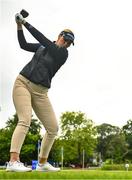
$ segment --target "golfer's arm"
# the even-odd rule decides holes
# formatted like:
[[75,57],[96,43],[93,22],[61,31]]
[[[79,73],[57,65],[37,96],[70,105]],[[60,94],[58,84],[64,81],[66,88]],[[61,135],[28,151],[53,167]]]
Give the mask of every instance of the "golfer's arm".
[[32,34],[35,39],[38,40],[40,44],[47,48],[54,50],[58,49],[57,48],[55,44],[56,43],[54,43],[48,39],[39,31],[27,22],[24,24],[24,25],[28,31]]
[[18,41],[21,48],[27,51],[34,52],[38,51],[37,50],[40,46],[40,44],[38,43],[27,43],[27,41],[26,40],[21,26],[19,26],[18,25],[17,30]]

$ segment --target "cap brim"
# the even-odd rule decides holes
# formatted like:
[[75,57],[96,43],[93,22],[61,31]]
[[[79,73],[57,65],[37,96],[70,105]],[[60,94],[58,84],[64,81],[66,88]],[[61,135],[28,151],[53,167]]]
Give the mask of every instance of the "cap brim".
[[74,46],[74,40],[71,36],[65,35],[65,39],[70,40],[68,41],[72,41],[71,42]]

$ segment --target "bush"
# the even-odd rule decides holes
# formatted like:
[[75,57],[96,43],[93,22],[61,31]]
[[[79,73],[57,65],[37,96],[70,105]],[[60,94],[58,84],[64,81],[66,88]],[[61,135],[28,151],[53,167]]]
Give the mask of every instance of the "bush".
[[[104,165],[100,168],[103,170],[127,170],[125,168],[125,164],[112,164],[110,165]],[[132,172],[132,166],[130,163],[129,166],[130,164],[129,168],[129,172],[131,170]]]

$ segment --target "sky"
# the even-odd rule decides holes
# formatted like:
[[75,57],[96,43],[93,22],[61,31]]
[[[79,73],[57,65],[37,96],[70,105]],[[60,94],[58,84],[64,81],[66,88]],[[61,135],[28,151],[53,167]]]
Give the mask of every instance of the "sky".
[[[27,21],[44,34],[48,38],[51,40],[56,40],[59,33],[64,29],[69,28],[75,33],[75,46],[71,46],[69,49],[69,55],[68,59],[55,76],[52,81],[51,87],[49,90],[49,96],[57,117],[59,119],[62,113],[69,111],[81,111],[85,113],[88,119],[92,119],[95,125],[106,123],[121,127],[126,124],[129,119],[132,119],[132,0],[77,0],[36,0],[0,0],[0,73],[0,128],[4,127],[7,120],[15,114],[15,110],[12,99],[12,90],[15,79],[23,67],[31,60],[33,53],[20,49],[17,39],[17,33],[14,15],[22,9],[29,11],[29,17],[27,17]],[[28,42],[37,42],[25,28],[24,31],[25,36]]]

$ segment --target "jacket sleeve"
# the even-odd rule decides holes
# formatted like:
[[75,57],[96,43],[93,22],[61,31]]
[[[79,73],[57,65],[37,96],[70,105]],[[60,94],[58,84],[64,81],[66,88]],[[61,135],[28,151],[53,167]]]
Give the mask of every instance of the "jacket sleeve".
[[27,22],[24,24],[24,25],[28,31],[32,34],[35,39],[39,41],[38,42],[46,48],[47,48],[50,53],[55,57],[63,57],[67,56],[67,52],[66,48],[59,48],[55,43],[51,41],[47,38],[39,31]]
[[34,52],[36,52],[39,47],[40,47],[40,43],[27,43],[27,42],[24,36],[23,30],[19,30],[17,31],[18,41],[21,48],[27,51]]

